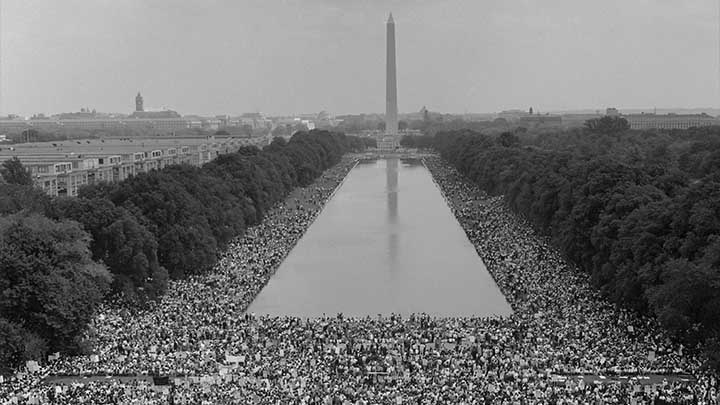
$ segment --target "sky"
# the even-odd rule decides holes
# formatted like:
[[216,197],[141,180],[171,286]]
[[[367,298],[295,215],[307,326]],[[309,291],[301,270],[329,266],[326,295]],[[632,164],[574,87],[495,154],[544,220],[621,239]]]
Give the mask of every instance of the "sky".
[[325,110],[334,114],[383,112],[385,108],[385,23],[391,11],[396,23],[398,99],[400,113],[419,111],[422,106],[441,112],[494,112],[515,108],[545,111],[591,108],[714,107],[720,106],[718,0],[201,0],[0,0],[0,114],[60,113],[87,107],[104,112],[132,112],[136,93],[141,90],[147,108],[171,108],[183,114],[215,115],[254,112],[280,116]]

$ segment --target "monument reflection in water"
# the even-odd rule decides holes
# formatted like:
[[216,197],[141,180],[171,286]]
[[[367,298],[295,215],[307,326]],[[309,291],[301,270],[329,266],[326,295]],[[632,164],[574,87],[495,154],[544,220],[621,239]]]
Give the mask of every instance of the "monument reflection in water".
[[312,317],[342,313],[348,316],[370,316],[395,314],[426,313],[437,316],[480,316],[507,315],[512,311],[451,212],[427,169],[417,160],[388,159],[360,162],[348,175],[345,181],[247,311],[260,314]]
[[[398,171],[399,159],[389,159],[385,161],[386,165],[386,183],[388,222],[391,226],[397,224],[398,216]],[[390,266],[391,271],[395,267],[394,264],[397,263],[398,253],[398,233],[396,229],[392,229],[394,230],[388,233],[388,243],[389,259],[394,266]]]

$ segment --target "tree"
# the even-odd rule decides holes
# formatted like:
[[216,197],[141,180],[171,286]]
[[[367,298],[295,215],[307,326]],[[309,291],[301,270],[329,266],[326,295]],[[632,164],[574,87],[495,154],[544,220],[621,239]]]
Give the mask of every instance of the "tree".
[[[180,278],[188,274],[200,273],[211,267],[215,260],[217,245],[206,216],[208,211],[199,198],[188,191],[183,177],[171,172],[178,166],[171,166],[160,171],[153,171],[136,176],[116,185],[106,196],[114,204],[125,208],[133,214],[155,237],[158,243],[158,256],[160,264],[165,267],[172,276]],[[88,187],[80,196],[97,195]],[[199,168],[190,168],[191,171],[199,171]]]
[[435,137],[430,135],[414,136],[406,135],[401,138],[400,142],[401,146],[412,148],[432,148],[434,145]]
[[258,155],[256,154],[260,153],[260,149],[257,146],[253,145],[249,145],[247,146],[243,146],[238,149],[236,153],[240,155],[247,156],[251,156]]
[[273,129],[272,130],[272,136],[275,137],[281,137],[287,135],[288,135],[288,127],[285,125],[279,124]]
[[279,152],[287,145],[287,142],[285,138],[279,136],[275,137],[274,137],[270,144],[265,149],[266,151]]
[[246,136],[248,137],[252,135],[253,131],[253,127],[251,125],[247,124],[243,124],[241,127],[241,133]]
[[415,141],[414,137],[408,135],[404,135],[400,140],[400,145],[407,148],[414,148],[415,146]]
[[29,171],[25,168],[17,157],[13,157],[13,158],[5,161],[0,168],[0,173],[7,184],[27,185],[32,185],[33,183],[32,177]]
[[712,363],[720,365],[720,209],[720,173],[717,169],[720,153],[720,129],[697,129],[668,134],[651,132],[627,131],[627,123],[621,119],[605,117],[588,121],[585,130],[571,130],[537,135],[521,134],[525,148],[507,147],[516,143],[509,135],[501,134],[495,142],[490,142],[487,136],[473,131],[461,130],[437,133],[433,146],[463,174],[491,194],[503,195],[508,205],[536,226],[538,232],[547,235],[560,252],[588,274],[600,293],[615,303],[656,317],[665,328],[690,345],[703,347]]
[[43,213],[51,200],[49,196],[40,189],[30,186],[11,184],[0,183],[0,215],[7,215],[16,213],[22,211]]
[[498,138],[498,143],[504,147],[515,147],[519,146],[520,143],[519,139],[517,135],[511,132],[503,132]]
[[628,130],[630,126],[628,122],[625,118],[619,117],[603,116],[605,117],[587,120],[584,125],[586,129],[590,131],[590,132],[606,134],[613,134]]
[[299,122],[292,125],[291,130],[288,132],[293,135],[298,132],[301,132],[308,131],[308,129],[307,125],[301,122]]
[[[17,214],[0,218],[0,314],[11,326],[10,335],[31,335],[37,338],[36,346],[53,350],[71,350],[77,348],[76,336],[84,329],[102,298],[112,278],[103,265],[93,262],[88,248],[90,236],[75,221],[64,221],[56,222],[37,214],[25,215]],[[24,358],[16,341],[11,337],[5,339],[15,343],[8,348],[0,346],[0,358]]]
[[189,275],[202,273],[206,271],[215,263],[217,251],[216,242],[210,233],[206,221],[199,219],[171,225],[163,231],[159,238],[158,256],[161,263],[169,269],[170,276],[175,279],[181,279]]
[[90,248],[93,260],[104,263],[113,275],[113,290],[121,295],[125,300],[135,303],[143,302],[147,299],[154,299],[164,292],[167,286],[168,278],[167,270],[159,264],[157,254],[157,242],[154,236],[125,209],[114,205],[111,201],[103,198],[90,199],[65,197],[55,199],[49,211],[50,217],[58,219],[72,219],[82,224],[84,228],[92,237]]
[[661,275],[663,282],[649,290],[649,297],[653,310],[663,324],[669,329],[679,335],[687,332],[697,325],[714,328],[716,333],[720,323],[720,272],[708,266],[694,264],[685,259],[678,259],[666,263],[663,267]]
[[217,252],[232,238],[242,234],[248,226],[258,223],[266,212],[285,197],[294,187],[310,183],[327,168],[337,163],[348,149],[363,149],[365,140],[331,132],[314,130],[309,132],[298,132],[288,141],[278,137],[266,148],[244,147],[236,153],[223,154],[201,168],[177,165],[138,175],[119,183],[101,183],[81,188],[78,198],[50,198],[36,188],[15,184],[0,184],[0,220],[0,372],[6,364],[16,365],[26,359],[38,359],[51,350],[74,350],[80,348],[77,339],[104,295],[111,289],[131,301],[143,301],[163,293],[169,273],[175,278],[201,273],[217,263]]
[[[89,200],[108,199],[110,204],[95,201],[77,202],[78,206],[71,209],[66,205],[52,215],[57,218],[70,217],[82,222],[98,243],[92,244],[95,257],[103,260],[117,277],[116,287],[123,280],[138,288],[148,288],[140,282],[147,272],[154,273],[152,264],[147,271],[144,260],[138,265],[128,260],[138,254],[152,262],[150,252],[139,250],[141,245],[153,246],[150,238],[142,235],[143,226],[157,241],[157,255],[159,263],[175,278],[204,272],[216,262],[217,254],[232,238],[242,234],[246,228],[261,221],[265,213],[297,186],[309,184],[327,168],[339,162],[343,153],[353,148],[362,149],[365,145],[360,139],[326,131],[314,130],[307,132],[296,132],[289,141],[276,137],[271,144],[262,150],[253,146],[242,147],[236,153],[224,154],[199,168],[182,165],[176,165],[136,176],[117,184],[97,184],[82,188],[79,193],[80,197]],[[147,241],[136,245],[130,242],[136,238]],[[117,255],[125,259],[115,262],[109,259]],[[127,219],[127,213],[135,218],[134,222]],[[112,234],[105,234],[106,230],[113,230]],[[133,246],[132,252],[124,249]],[[84,219],[83,211],[89,212]]]
[[15,367],[26,360],[43,358],[48,349],[47,342],[40,338],[37,334],[32,332],[18,324],[9,321],[3,317],[0,317],[0,374],[9,374],[13,372]]

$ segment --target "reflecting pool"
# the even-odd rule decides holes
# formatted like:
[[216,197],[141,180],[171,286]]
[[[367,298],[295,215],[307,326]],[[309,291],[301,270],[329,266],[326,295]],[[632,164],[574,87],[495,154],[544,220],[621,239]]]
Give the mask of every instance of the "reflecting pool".
[[512,311],[449,208],[427,169],[417,160],[384,159],[360,162],[351,172],[248,310],[258,315],[262,314],[313,317],[341,313],[350,316],[426,313],[436,316],[478,316],[509,315]]

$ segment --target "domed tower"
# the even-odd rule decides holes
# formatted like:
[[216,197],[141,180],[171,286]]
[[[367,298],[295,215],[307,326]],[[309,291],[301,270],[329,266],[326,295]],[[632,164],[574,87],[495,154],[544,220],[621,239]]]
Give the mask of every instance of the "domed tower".
[[142,112],[144,111],[143,104],[143,98],[140,93],[139,91],[135,99],[136,109],[135,111],[138,112]]

